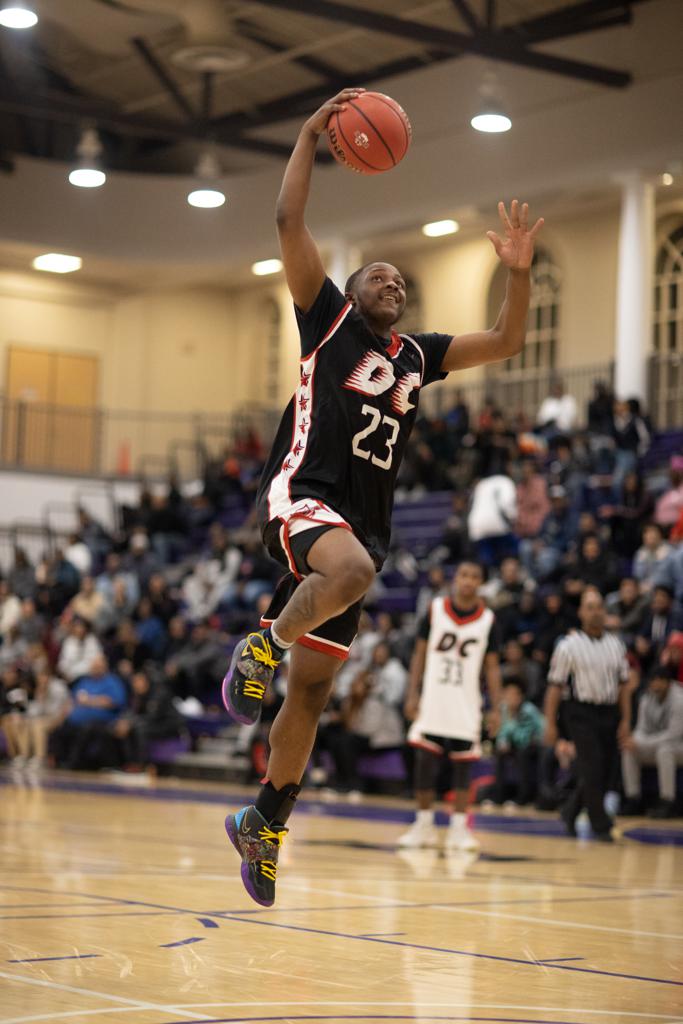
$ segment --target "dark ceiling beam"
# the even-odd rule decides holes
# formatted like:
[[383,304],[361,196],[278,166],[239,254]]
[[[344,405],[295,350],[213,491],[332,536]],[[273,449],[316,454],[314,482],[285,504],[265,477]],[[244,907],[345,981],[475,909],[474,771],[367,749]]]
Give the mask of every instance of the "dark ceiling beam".
[[327,19],[390,35],[461,54],[466,53],[525,67],[554,73],[611,87],[622,88],[630,84],[632,78],[628,73],[530,50],[514,38],[489,32],[478,35],[471,35],[371,11],[365,8],[348,6],[335,0],[316,0],[314,11],[309,0],[258,0],[264,6]]
[[481,25],[478,19],[470,7],[468,0],[451,0],[451,2],[460,15],[462,19],[466,24],[470,31],[477,32],[481,29]]
[[[252,108],[248,111],[227,115],[212,121],[211,128],[219,142],[223,132],[245,131],[291,119],[305,113],[310,114],[317,106],[349,84],[349,74],[338,73],[337,77],[311,87]],[[453,59],[453,54],[447,51],[432,50],[428,53],[399,59],[378,65],[359,74],[357,84],[369,85],[373,82],[396,75],[404,74],[421,68],[430,67],[440,62]]]
[[[283,44],[275,41],[263,32],[259,27],[244,19],[238,19],[233,23],[239,34],[263,47],[273,53],[285,53],[290,49],[290,45]],[[307,54],[303,54],[292,58],[293,62],[306,69],[324,78],[333,78],[339,74],[339,68],[316,56]]]
[[191,123],[197,119],[197,113],[183,94],[175,81],[144,40],[140,37],[134,37],[131,41],[132,46],[137,50],[146,65],[152,72],[178,108]]
[[[145,139],[154,138],[168,142],[182,142],[193,141],[204,143],[210,138],[224,145],[238,149],[286,159],[291,154],[291,146],[266,140],[241,137],[240,133],[221,132],[219,139],[213,131],[208,136],[204,125],[197,123],[193,125],[125,114],[112,109],[59,94],[47,96],[34,95],[29,97],[6,90],[0,94],[0,113],[14,114],[25,118],[79,126],[83,120],[91,120],[101,129],[116,134]],[[331,155],[321,151],[319,161],[325,163],[333,161]]]
[[504,35],[514,36],[528,44],[549,41],[589,31],[593,31],[619,24],[629,24],[632,20],[631,4],[626,0],[619,2],[612,0],[584,0],[584,2],[572,3],[543,15],[521,21],[512,26],[508,26],[501,30]]
[[591,19],[588,23],[577,20],[567,21],[564,26],[556,26],[546,29],[539,27],[528,41],[532,43],[541,43],[559,40],[583,34],[596,32],[614,27],[632,24],[633,16],[630,8],[625,8],[620,11],[615,11],[610,14],[603,15],[598,19]]

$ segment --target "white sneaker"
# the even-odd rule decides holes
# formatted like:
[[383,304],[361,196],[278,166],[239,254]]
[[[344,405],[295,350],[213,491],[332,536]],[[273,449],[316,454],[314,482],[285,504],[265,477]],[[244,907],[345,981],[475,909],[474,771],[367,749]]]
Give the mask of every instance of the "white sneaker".
[[407,831],[400,836],[397,842],[398,846],[405,849],[414,849],[430,847],[436,847],[438,844],[438,835],[436,827],[433,824],[429,825],[422,824],[416,821]]
[[480,847],[479,842],[470,830],[466,828],[456,828],[449,826],[446,837],[445,844],[445,849],[449,852],[477,852]]

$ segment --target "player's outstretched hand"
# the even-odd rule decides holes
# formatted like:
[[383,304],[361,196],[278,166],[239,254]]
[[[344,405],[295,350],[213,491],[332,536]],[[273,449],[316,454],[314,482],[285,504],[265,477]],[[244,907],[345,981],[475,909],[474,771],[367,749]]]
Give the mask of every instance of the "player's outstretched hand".
[[528,225],[528,203],[521,204],[515,199],[511,203],[509,216],[504,202],[498,202],[498,210],[505,238],[501,238],[496,232],[488,231],[487,236],[493,245],[501,262],[511,270],[528,270],[532,263],[535,239],[544,223],[544,218],[539,218],[531,229]]
[[316,135],[322,134],[326,129],[330,117],[334,112],[343,110],[348,102],[357,97],[366,90],[361,87],[350,87],[342,90],[332,98],[326,101],[305,123],[303,129],[311,132]]

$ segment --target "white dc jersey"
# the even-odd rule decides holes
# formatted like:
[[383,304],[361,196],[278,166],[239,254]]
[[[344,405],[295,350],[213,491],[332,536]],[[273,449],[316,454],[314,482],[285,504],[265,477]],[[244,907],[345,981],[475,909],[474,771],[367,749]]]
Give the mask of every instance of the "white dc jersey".
[[427,653],[418,716],[410,729],[409,740],[418,735],[432,735],[449,738],[476,741],[480,739],[482,719],[482,697],[480,679],[485,656],[490,649],[491,634],[495,619],[493,612],[482,604],[468,616],[460,618],[448,597],[438,597],[431,603]]

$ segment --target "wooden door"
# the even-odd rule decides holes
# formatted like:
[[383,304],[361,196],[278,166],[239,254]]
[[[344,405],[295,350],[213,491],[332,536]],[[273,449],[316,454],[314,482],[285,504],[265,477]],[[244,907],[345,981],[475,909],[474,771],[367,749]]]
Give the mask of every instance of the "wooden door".
[[7,384],[8,403],[4,419],[2,455],[4,461],[29,468],[43,468],[63,471],[90,472],[97,468],[97,409],[98,361],[96,357],[12,346],[8,353]]

